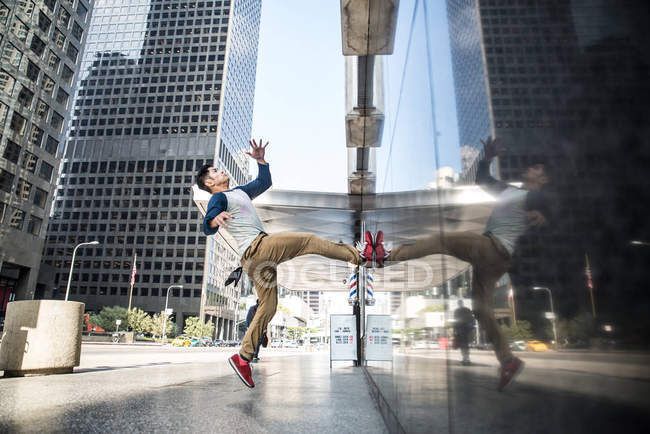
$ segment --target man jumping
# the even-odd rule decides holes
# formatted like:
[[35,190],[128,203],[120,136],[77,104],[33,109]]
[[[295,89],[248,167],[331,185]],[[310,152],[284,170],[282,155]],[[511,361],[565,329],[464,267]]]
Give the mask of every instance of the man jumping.
[[253,280],[259,300],[259,307],[243,339],[240,351],[229,359],[229,363],[247,387],[255,387],[249,363],[253,358],[263,333],[276,312],[278,300],[277,289],[277,265],[302,255],[314,254],[359,265],[366,261],[358,250],[351,246],[343,243],[334,243],[310,233],[282,233],[271,235],[266,234],[262,223],[251,201],[268,189],[272,183],[268,163],[264,160],[267,143],[262,146],[262,141],[257,142],[250,140],[251,151],[245,153],[258,162],[258,178],[246,185],[230,189],[228,174],[206,164],[197,173],[197,183],[200,188],[212,194],[203,223],[203,230],[206,235],[213,235],[221,228],[225,228],[236,241],[243,271]]
[[490,162],[499,152],[496,141],[488,138],[487,142],[482,142],[484,146],[484,158],[479,164],[477,175],[477,183],[496,196],[497,200],[483,234],[478,234],[471,232],[454,232],[437,234],[413,243],[405,244],[388,251],[383,245],[383,233],[379,230],[374,240],[370,233],[365,234],[367,243],[374,245],[374,263],[381,268],[384,262],[396,262],[419,258],[434,254],[446,254],[470,263],[473,267],[472,286],[473,310],[481,326],[487,333],[501,366],[498,390],[502,391],[516,376],[523,368],[524,363],[512,354],[507,341],[504,337],[494,316],[491,306],[491,302],[496,282],[508,269],[518,240],[530,226],[539,227],[548,224],[544,214],[545,204],[540,189],[548,182],[547,169],[542,162],[532,164],[524,170],[521,176],[523,183],[520,189],[491,177],[489,173]]

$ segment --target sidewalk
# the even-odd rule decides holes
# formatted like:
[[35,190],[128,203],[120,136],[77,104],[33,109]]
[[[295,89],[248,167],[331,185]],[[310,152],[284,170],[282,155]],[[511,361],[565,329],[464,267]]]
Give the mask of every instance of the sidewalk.
[[[176,351],[168,358],[165,349],[148,347],[132,357],[128,356],[133,349],[121,348],[113,364],[103,355],[109,350],[107,346],[87,346],[84,352],[101,351],[101,358],[90,353],[82,355],[82,366],[72,374],[40,377],[0,379],[0,432],[62,431],[67,432],[229,432],[262,433],[266,432],[371,433],[387,432],[383,421],[370,395],[362,370],[340,362],[330,372],[328,354],[269,354],[261,363],[254,365],[255,389],[249,389],[244,386],[226,362],[231,353],[216,352]],[[100,358],[105,360],[103,364],[96,363]]]

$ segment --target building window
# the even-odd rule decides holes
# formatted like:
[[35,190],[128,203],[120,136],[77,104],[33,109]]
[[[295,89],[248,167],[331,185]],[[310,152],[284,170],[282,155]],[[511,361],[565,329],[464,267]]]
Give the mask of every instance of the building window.
[[65,8],[61,7],[59,10],[59,13],[57,19],[57,25],[63,28],[67,29],[70,19],[70,14]]
[[22,230],[24,222],[25,212],[17,208],[12,207],[10,212],[7,217],[7,220],[9,227],[19,230]]
[[74,73],[75,72],[66,65],[64,65],[62,70],[61,73],[61,77],[64,81],[65,83],[70,84],[72,80]]
[[44,209],[47,201],[47,195],[48,195],[47,191],[41,189],[37,187],[35,188],[34,189],[34,193],[32,203],[42,209]]
[[51,127],[60,132],[63,124],[64,119],[60,114],[55,111],[53,111],[52,116],[50,123]]
[[59,30],[55,28],[55,29],[52,35],[52,39],[59,48],[63,50],[65,42],[65,35]]
[[43,80],[42,84],[42,88],[45,93],[49,95],[52,95],[53,90],[55,86],[55,82],[52,78],[45,74]]
[[42,32],[47,34],[49,30],[51,24],[51,20],[41,11],[39,11],[38,27],[39,27]]
[[34,94],[33,92],[26,87],[23,86],[19,93],[17,97],[17,102],[24,106],[24,107],[28,108],[31,106]]
[[56,73],[57,70],[60,63],[60,59],[51,49],[49,52],[48,60],[48,64],[51,69]]
[[11,30],[16,36],[16,37],[22,41],[26,41],[29,28],[19,19],[14,15],[11,25]]
[[41,147],[42,142],[44,134],[44,131],[40,128],[35,125],[32,125],[32,128],[29,137],[29,143],[35,146],[40,147]]
[[41,164],[38,176],[40,177],[46,181],[50,182],[52,177],[53,170],[53,166],[50,165],[44,161],[42,161]]
[[73,25],[71,33],[79,42],[81,42],[83,35],[83,29],[77,22],[73,22]]
[[30,152],[24,150],[24,154],[21,166],[24,169],[32,173],[35,173],[35,170],[38,159],[38,157],[34,154]]
[[5,70],[0,70],[0,92],[4,93],[9,96],[12,95],[15,83],[15,79],[9,74]]
[[56,4],[56,0],[44,0],[44,3],[50,11],[51,12],[53,12]]
[[73,44],[69,42],[68,47],[66,51],[66,55],[74,62],[72,63],[76,63],[78,55],[78,50]]
[[8,16],[9,14],[9,8],[5,5],[2,3],[0,3],[0,24],[6,25]]
[[40,68],[30,60],[28,63],[26,75],[31,81],[35,82],[39,79],[38,78],[40,72]]
[[12,118],[10,125],[10,128],[13,129],[15,133],[19,135],[23,135],[25,130],[26,124],[26,119],[16,112],[14,112]]
[[16,164],[18,163],[19,155],[20,155],[21,147],[17,144],[11,140],[7,140],[7,141],[3,155],[4,158],[13,163]]
[[39,117],[44,120],[46,119],[49,111],[49,105],[44,102],[43,100],[39,99],[36,108],[36,112]]
[[80,17],[82,21],[85,21],[87,14],[88,10],[87,9],[82,3],[83,2],[79,1],[76,11],[78,16]]
[[18,68],[20,64],[23,55],[12,43],[7,43],[3,49],[2,58],[3,63],[9,64]]
[[64,107],[66,107],[68,103],[69,98],[69,94],[62,89],[60,87],[57,93],[56,100],[56,101]]
[[53,155],[56,155],[57,149],[58,151],[59,142],[50,136],[48,134],[48,137],[46,143],[45,150],[49,153]]
[[40,57],[44,54],[46,44],[39,37],[33,34],[30,46],[31,50],[38,56]]
[[13,183],[14,175],[11,173],[1,168],[0,169],[0,190],[7,192],[11,192],[11,188]]
[[18,0],[20,1],[16,1],[16,4],[23,10],[24,14],[30,17],[31,17],[35,8],[35,3],[29,0]]
[[30,196],[32,186],[33,185],[22,178],[18,179],[17,187],[15,191],[15,195],[21,200],[28,201]]
[[27,227],[27,232],[33,235],[38,236],[40,233],[41,228],[42,224],[42,219],[37,217],[33,215],[30,215],[30,218]]

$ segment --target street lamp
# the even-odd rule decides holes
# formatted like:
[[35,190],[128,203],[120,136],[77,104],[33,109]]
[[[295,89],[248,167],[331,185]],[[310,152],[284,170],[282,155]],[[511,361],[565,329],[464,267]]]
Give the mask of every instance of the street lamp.
[[68,299],[71,281],[72,275],[75,259],[77,249],[82,246],[87,245],[96,245],[101,244],[97,241],[90,241],[92,242],[81,243],[76,246],[73,251],[71,266],[69,273],[69,277],[66,290],[65,301],[69,300]]
[[166,300],[165,309],[163,313],[164,314],[163,331],[163,337],[162,335],[163,343],[166,339],[166,328],[167,310],[169,293],[172,288],[176,288],[183,289],[183,285],[172,285],[167,289]]
[[532,288],[535,290],[543,290],[547,292],[548,292],[549,296],[550,305],[552,316],[552,324],[555,342],[555,346],[557,350],[558,341],[556,325],[556,317],[554,312],[554,308],[551,290],[549,288],[536,286]]

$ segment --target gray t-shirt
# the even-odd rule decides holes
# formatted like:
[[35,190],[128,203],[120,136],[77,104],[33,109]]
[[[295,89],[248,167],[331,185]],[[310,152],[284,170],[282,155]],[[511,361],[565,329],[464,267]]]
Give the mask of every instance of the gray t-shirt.
[[234,238],[238,245],[239,255],[241,256],[260,233],[264,231],[264,227],[250,198],[243,190],[239,189],[224,192],[227,198],[227,212],[235,217],[229,221],[226,229],[230,235]]
[[519,238],[528,228],[526,202],[528,191],[514,187],[509,186],[497,197],[497,201],[490,216],[486,225],[485,232],[490,232],[503,246],[512,255],[515,249],[516,242]]

